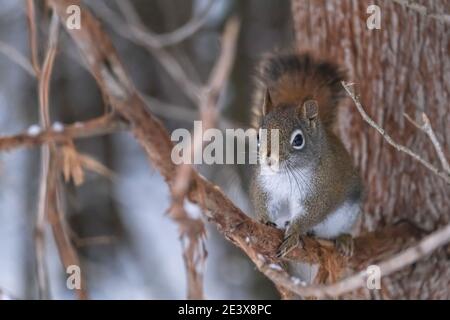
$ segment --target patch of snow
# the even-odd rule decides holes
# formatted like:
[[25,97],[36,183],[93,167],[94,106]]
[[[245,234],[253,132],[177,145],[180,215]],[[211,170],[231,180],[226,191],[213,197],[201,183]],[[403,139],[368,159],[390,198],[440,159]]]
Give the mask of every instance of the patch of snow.
[[40,126],[36,124],[34,124],[30,126],[27,130],[27,134],[30,136],[36,136],[40,134],[41,132],[42,131]]
[[52,130],[56,132],[62,132],[64,130],[64,126],[63,124],[59,122],[54,122],[52,126]]
[[191,218],[196,219],[201,218],[202,216],[201,210],[198,205],[197,205],[187,200],[184,201],[184,206],[186,211]]

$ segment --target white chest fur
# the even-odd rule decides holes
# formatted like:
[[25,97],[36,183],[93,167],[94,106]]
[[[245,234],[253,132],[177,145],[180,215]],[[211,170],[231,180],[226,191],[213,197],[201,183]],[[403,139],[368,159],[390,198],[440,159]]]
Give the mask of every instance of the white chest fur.
[[350,233],[352,228],[355,223],[358,216],[360,212],[360,205],[358,202],[346,201],[333,212],[323,221],[314,227],[312,230],[317,237],[331,239],[335,238],[341,234],[346,233]]
[[[287,222],[298,216],[304,214],[303,203],[310,192],[314,192],[311,179],[314,172],[310,169],[297,170],[295,174],[286,172],[282,170],[276,173],[265,171],[262,167],[258,180],[262,188],[268,196],[267,203],[269,218],[280,228],[285,228]],[[312,228],[315,235],[321,238],[327,238],[332,239],[343,233],[349,233],[357,218],[360,212],[360,206],[359,202],[346,201],[329,214],[326,219]]]
[[271,219],[277,226],[283,228],[286,224],[288,222],[297,216],[303,214],[303,203],[309,192],[312,192],[312,185],[311,181],[312,177],[312,170],[308,169],[303,169],[288,173],[284,170],[275,173],[267,172],[262,167],[258,178],[259,182],[266,193],[268,197],[267,206],[268,204],[268,212]]

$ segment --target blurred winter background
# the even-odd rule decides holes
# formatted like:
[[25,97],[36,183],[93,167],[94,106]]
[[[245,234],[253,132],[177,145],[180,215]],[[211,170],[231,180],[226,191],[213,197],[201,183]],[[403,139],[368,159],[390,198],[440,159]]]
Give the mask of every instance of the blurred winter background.
[[[164,214],[169,206],[168,189],[158,172],[152,169],[140,147],[128,132],[76,141],[77,149],[94,157],[117,174],[114,180],[90,173],[81,188],[66,184],[67,214],[85,275],[90,297],[97,299],[139,299],[166,298],[181,299],[186,297],[186,280],[176,225]],[[289,1],[259,0],[203,0],[136,0],[130,2],[147,28],[156,33],[165,33],[177,29],[195,16],[201,17],[207,12],[202,26],[194,35],[175,45],[165,48],[176,58],[192,81],[204,84],[220,50],[220,36],[226,20],[237,13],[242,22],[236,60],[226,93],[221,102],[221,127],[244,126],[248,123],[253,71],[260,55],[275,48],[289,46],[293,38]],[[36,272],[33,235],[36,215],[39,178],[39,147],[0,152],[0,289],[18,298],[37,298]],[[114,24],[112,17],[123,19],[125,8],[121,0],[113,1],[84,1],[102,21],[139,90],[152,101],[152,110],[162,119],[169,130],[181,127],[190,128],[197,117],[196,106],[176,84],[152,53],[122,36],[120,25]],[[23,132],[38,121],[37,81],[4,54],[11,45],[29,58],[28,32],[24,1],[0,0],[0,136]],[[70,123],[86,120],[102,114],[105,107],[95,81],[82,66],[77,50],[66,33],[62,32],[51,85],[51,116],[53,122]],[[243,254],[219,235],[213,226],[208,226],[205,296],[210,299],[277,298],[273,285],[265,280]],[[246,212],[251,212],[247,196],[248,168],[228,166],[200,167],[203,174],[222,187],[232,200]],[[52,298],[69,299],[75,295],[65,287],[66,275],[60,262],[52,235],[48,231],[46,254],[49,267]],[[44,10],[44,1],[36,1],[41,40],[46,40],[49,13]],[[40,45],[41,60],[45,46]]]

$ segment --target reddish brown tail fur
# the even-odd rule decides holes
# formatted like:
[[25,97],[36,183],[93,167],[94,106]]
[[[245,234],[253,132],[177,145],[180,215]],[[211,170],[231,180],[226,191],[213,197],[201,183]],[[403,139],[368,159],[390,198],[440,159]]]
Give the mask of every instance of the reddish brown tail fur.
[[258,89],[256,90],[254,104],[252,110],[255,116],[253,123],[255,127],[259,126],[260,121],[262,114],[262,102],[266,88],[270,94],[271,99],[275,107],[281,107],[285,105],[300,104],[307,100],[312,99],[317,101],[319,108],[319,117],[322,123],[327,127],[331,127],[334,123],[338,101],[344,96],[344,91],[340,82],[345,80],[345,72],[338,66],[328,61],[316,59],[309,53],[277,53],[268,55],[260,64],[257,75]]

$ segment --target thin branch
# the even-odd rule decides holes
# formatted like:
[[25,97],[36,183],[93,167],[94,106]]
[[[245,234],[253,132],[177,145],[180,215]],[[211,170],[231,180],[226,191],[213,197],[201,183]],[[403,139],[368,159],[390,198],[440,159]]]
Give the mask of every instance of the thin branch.
[[39,75],[39,84],[38,88],[39,92],[40,120],[41,126],[46,129],[49,129],[51,125],[49,111],[49,92],[50,80],[53,69],[57,48],[59,32],[59,20],[58,16],[54,13],[51,20],[50,24],[50,28],[48,44],[48,48],[42,68],[42,74]]
[[56,143],[61,142],[65,142],[72,139],[77,139],[88,138],[113,133],[128,128],[127,124],[113,113],[111,113],[83,122],[78,122],[68,125],[53,125],[50,129],[41,131],[37,134],[26,132],[16,135],[0,137],[0,151],[6,151],[21,147],[30,147],[52,142]]
[[419,155],[413,151],[409,148],[394,141],[390,135],[386,133],[384,129],[382,128],[369,116],[361,105],[359,96],[355,93],[354,93],[350,83],[341,82],[344,88],[354,102],[359,112],[364,120],[371,126],[376,129],[385,140],[392,146],[399,151],[404,153],[410,156],[416,160],[424,166],[429,170],[443,179],[450,185],[450,175],[436,167]]
[[40,71],[40,66],[38,54],[38,46],[37,48],[38,39],[36,23],[35,18],[35,13],[34,0],[27,0],[26,7],[27,16],[27,20],[29,31],[29,39],[31,55],[31,63],[34,70],[34,75],[39,75]]
[[[152,113],[165,119],[174,120],[185,122],[192,122],[198,119],[198,110],[194,109],[190,109],[182,106],[173,104],[169,102],[164,101],[139,91],[139,95],[146,101],[146,106],[150,109]],[[70,51],[65,46],[62,50],[69,58],[73,60],[77,63],[87,71],[89,72],[88,68],[84,62],[79,56],[76,52]],[[230,120],[220,119],[222,126],[230,126]]]
[[[180,89],[182,89],[185,93],[194,103],[198,103],[201,91],[200,86],[192,81],[186,74],[179,62],[167,51],[158,45],[158,40],[153,37],[153,33],[141,23],[134,25],[132,21],[126,23],[116,14],[112,10],[102,3],[98,2],[96,5],[98,14],[103,17],[104,21],[107,21],[111,27],[116,33],[129,40],[143,47],[157,59],[161,65],[167,72]],[[134,10],[133,6],[129,6],[128,11]],[[132,14],[128,13],[128,17]],[[133,14],[137,16],[134,12]]]
[[[81,267],[80,259],[79,259],[78,254],[72,243],[69,232],[62,203],[62,191],[60,179],[60,164],[55,153],[51,158],[51,164],[47,180],[47,204],[48,202],[47,213],[48,219],[52,228],[53,234],[60,258],[60,259],[65,271],[70,266],[76,266]],[[82,271],[80,282],[80,288],[75,289],[79,299],[87,299],[86,284],[84,274]]]
[[449,176],[450,174],[450,166],[448,161],[446,158],[441,145],[439,141],[438,141],[434,131],[432,128],[430,121],[428,117],[424,112],[422,115],[423,125],[423,129],[425,132],[429,137],[437,153],[444,171],[446,171]]
[[[58,155],[55,143],[52,141],[42,146],[42,166],[38,209],[37,226],[36,248],[38,260],[38,274],[40,293],[41,299],[48,299],[49,295],[48,288],[48,276],[45,264],[45,228],[47,218],[50,223],[61,261],[65,268],[72,265],[80,266],[79,259],[68,235],[61,203],[61,195],[59,177],[60,168],[58,162]],[[46,131],[50,130],[49,98],[51,74],[52,74],[57,49],[59,32],[59,18],[55,11],[53,12],[50,24],[50,28],[47,53],[41,71],[38,76],[39,84],[39,112],[41,125]],[[81,284],[81,288],[75,290],[80,299],[86,299],[87,295],[85,285],[84,277],[82,277]]]
[[[34,125],[30,127],[27,131],[18,134],[6,136],[0,136],[0,151],[10,151],[17,148],[24,148],[38,146],[42,144],[51,142],[62,143],[72,139],[84,139],[98,136],[111,134],[129,129],[129,124],[123,119],[112,112],[93,119],[82,122],[77,122],[70,124],[66,124],[54,123],[50,130],[45,131]],[[186,122],[192,122],[199,118],[197,110],[189,110],[180,106],[171,104],[152,97],[141,94],[146,103],[146,108],[162,118]],[[219,128],[223,129],[228,128],[233,128],[237,125],[229,120],[220,117],[219,122]]]
[[195,109],[191,109],[160,100],[154,97],[140,93],[140,94],[145,101],[147,106],[152,113],[156,115],[165,119],[175,120],[185,122],[191,123],[197,119],[198,119],[198,111]]
[[47,208],[46,203],[47,187],[46,178],[48,174],[50,163],[49,146],[43,145],[41,152],[41,176],[39,190],[38,210],[35,231],[35,239],[36,261],[39,296],[40,299],[49,299],[48,280],[48,274],[45,256],[45,237],[46,215]]
[[0,42],[0,53],[2,53],[11,60],[15,63],[21,67],[29,74],[33,77],[37,76],[33,67],[27,58],[19,51],[15,48],[8,44],[1,41]]
[[418,129],[426,133],[430,139],[436,152],[438,156],[444,171],[450,175],[450,166],[448,161],[445,156],[441,143],[439,142],[431,125],[430,121],[428,117],[425,113],[422,113],[422,125],[413,120],[408,114],[404,113],[405,118]]
[[[48,272],[45,259],[45,229],[47,216],[49,208],[49,188],[52,164],[53,153],[51,144],[46,144],[41,147],[41,172],[39,192],[38,209],[36,225],[35,238],[39,295],[40,299],[48,299],[49,295]],[[38,77],[39,115],[41,126],[47,130],[50,126],[50,121],[48,99],[50,80],[57,48],[58,35],[59,25],[58,16],[54,13],[51,20],[47,53],[43,65],[42,73],[38,71],[39,68],[35,66]],[[32,10],[29,10],[29,14],[34,13],[33,2],[28,0],[27,4],[31,6]],[[35,26],[34,15],[33,18],[29,18]],[[33,26],[30,26],[30,33],[33,33]],[[33,34],[31,38],[35,38]],[[32,41],[30,45],[34,45]]]
[[[208,15],[214,3],[214,0],[209,0],[204,9],[197,15],[192,17],[187,23],[173,31],[162,34],[158,34],[151,32],[147,29],[146,32],[149,37],[149,41],[153,47],[159,49],[177,44],[185,40],[193,35],[205,24],[208,19]],[[134,9],[129,1],[118,0],[116,2],[129,23],[142,28],[143,25]]]
[[[24,148],[38,146],[52,141],[56,143],[63,143],[72,139],[83,139],[120,132],[129,129],[129,124],[114,113],[109,113],[83,122],[77,122],[70,124],[66,124],[54,123],[49,131],[41,130],[41,127],[32,126],[25,132],[14,135],[4,136],[0,136],[0,151],[9,151],[18,148]],[[171,104],[152,97],[141,94],[146,103],[146,108],[162,118],[186,122],[192,122],[199,118],[197,110],[189,110],[180,106]],[[228,128],[233,128],[237,125],[229,120],[221,117],[219,120],[219,128],[223,129]],[[33,132],[36,128],[37,132]]]

